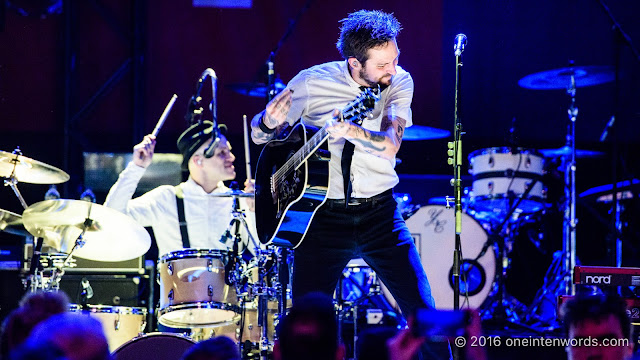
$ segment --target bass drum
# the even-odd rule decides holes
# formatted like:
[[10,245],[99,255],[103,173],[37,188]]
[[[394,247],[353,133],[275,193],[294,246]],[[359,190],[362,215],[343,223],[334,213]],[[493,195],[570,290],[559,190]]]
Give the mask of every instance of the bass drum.
[[112,355],[114,360],[155,360],[159,359],[168,360],[180,360],[186,351],[196,343],[194,341],[180,334],[164,333],[150,333],[134,339],[124,344],[114,351]]
[[[449,209],[443,206],[429,205],[421,208],[412,216],[405,221],[413,237],[430,284],[437,309],[453,309],[453,295],[452,263],[455,239],[455,215],[453,207]],[[461,242],[463,262],[461,268],[460,291],[460,307],[479,308],[491,292],[496,272],[496,254],[492,245],[485,248],[488,238],[487,232],[476,220],[463,212],[462,217],[462,227]],[[468,302],[463,294],[468,292]]]

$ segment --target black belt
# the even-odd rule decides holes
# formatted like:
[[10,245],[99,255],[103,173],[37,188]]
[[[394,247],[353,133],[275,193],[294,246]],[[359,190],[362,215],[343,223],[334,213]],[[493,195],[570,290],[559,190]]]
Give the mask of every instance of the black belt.
[[[367,198],[350,198],[348,206],[355,206],[367,204],[374,204],[389,197],[393,195],[392,188],[377,195]],[[326,204],[332,207],[340,206],[345,207],[345,199],[327,199]]]

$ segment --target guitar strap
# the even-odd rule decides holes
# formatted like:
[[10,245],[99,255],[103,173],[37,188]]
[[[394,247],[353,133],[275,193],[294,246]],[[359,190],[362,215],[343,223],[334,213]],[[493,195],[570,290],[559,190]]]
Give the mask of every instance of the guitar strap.
[[187,228],[187,224],[185,216],[184,203],[184,194],[182,189],[180,185],[176,185],[175,188],[175,193],[177,204],[177,208],[180,231],[182,239],[183,248],[190,248],[190,243]]
[[[343,150],[341,160],[341,169],[343,177],[343,184],[345,204],[345,208],[347,207],[352,193],[352,183],[350,177],[350,169],[352,162],[353,155],[355,146],[351,141],[345,140],[345,144]],[[365,87],[361,85],[360,90],[364,91]],[[383,89],[382,85],[380,88],[382,90],[386,89],[386,85]],[[375,89],[374,92],[378,92]]]

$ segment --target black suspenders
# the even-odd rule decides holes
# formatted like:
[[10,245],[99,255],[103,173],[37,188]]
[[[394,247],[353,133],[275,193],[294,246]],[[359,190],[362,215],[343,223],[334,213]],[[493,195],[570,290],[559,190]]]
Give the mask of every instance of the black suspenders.
[[179,221],[180,231],[182,239],[182,243],[184,248],[190,248],[189,236],[188,235],[186,217],[185,219],[184,200],[184,195],[181,186],[177,185],[175,188],[175,194],[177,202],[178,219]]

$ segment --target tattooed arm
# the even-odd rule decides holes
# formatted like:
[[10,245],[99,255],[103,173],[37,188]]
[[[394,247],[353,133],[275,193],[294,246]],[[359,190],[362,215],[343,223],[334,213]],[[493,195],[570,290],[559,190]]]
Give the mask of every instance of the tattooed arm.
[[349,122],[337,122],[331,119],[330,125],[327,129],[333,138],[342,137],[355,144],[359,148],[368,153],[387,159],[393,159],[400,147],[406,123],[405,119],[398,117],[392,111],[383,117],[381,124],[381,131],[371,131]]
[[286,126],[287,116],[291,107],[291,103],[293,90],[286,89],[271,100],[264,111],[258,114],[253,118],[251,123],[252,133],[252,140],[257,144],[262,144],[272,139],[276,134],[276,130],[280,130]]

